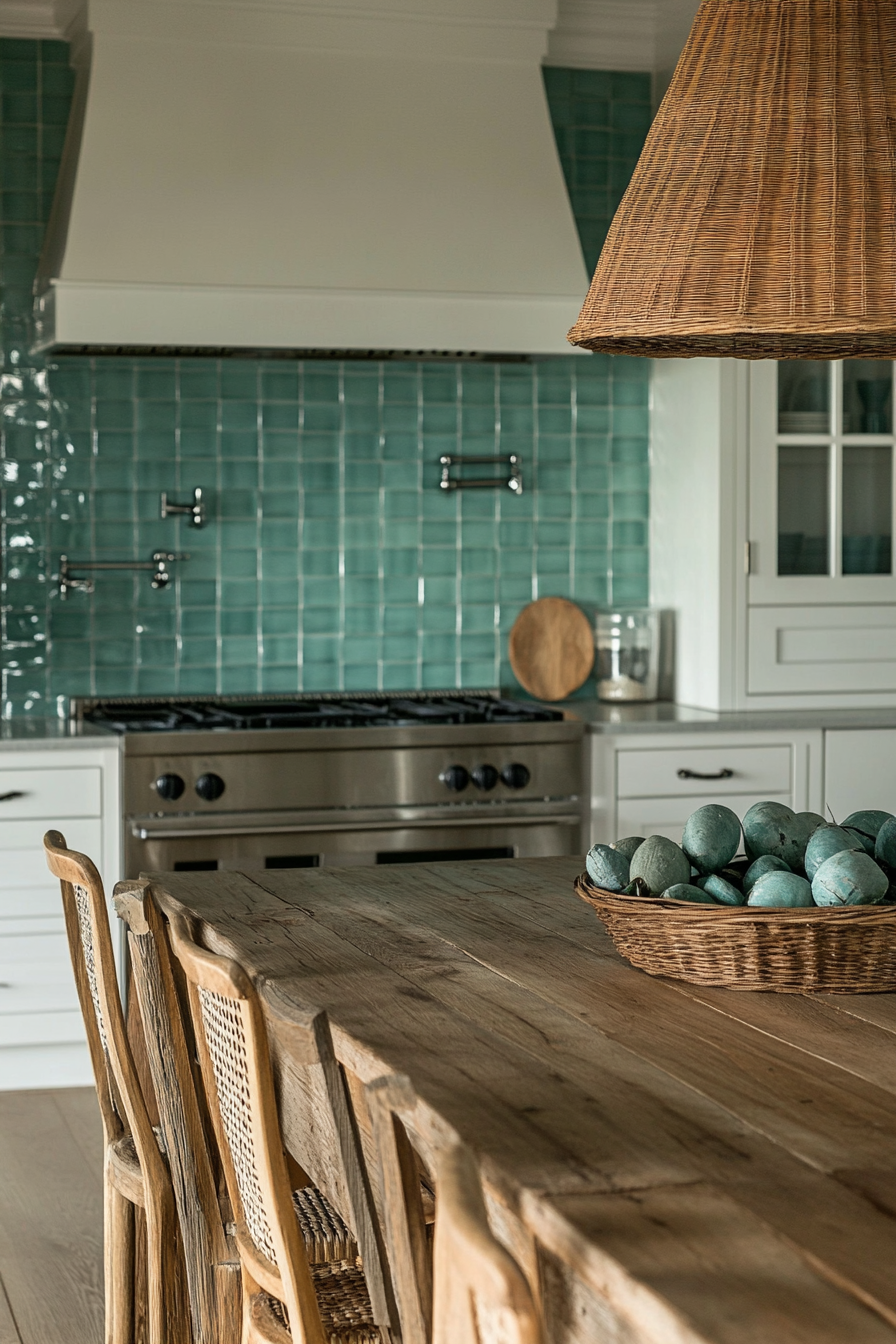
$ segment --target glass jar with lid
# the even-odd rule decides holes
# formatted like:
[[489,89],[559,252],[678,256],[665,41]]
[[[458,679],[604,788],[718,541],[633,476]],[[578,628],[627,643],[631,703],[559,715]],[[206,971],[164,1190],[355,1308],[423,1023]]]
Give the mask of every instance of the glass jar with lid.
[[659,612],[649,608],[630,608],[609,612],[597,612],[595,626],[597,695],[602,702],[647,702],[657,699],[659,659]]

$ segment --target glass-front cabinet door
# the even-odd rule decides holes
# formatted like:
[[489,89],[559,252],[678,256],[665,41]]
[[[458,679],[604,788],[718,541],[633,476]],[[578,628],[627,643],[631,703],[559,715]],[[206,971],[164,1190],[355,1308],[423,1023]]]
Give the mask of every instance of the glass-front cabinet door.
[[896,597],[893,562],[894,472],[894,362],[881,360],[761,362],[751,366],[749,484],[749,603],[890,602]]

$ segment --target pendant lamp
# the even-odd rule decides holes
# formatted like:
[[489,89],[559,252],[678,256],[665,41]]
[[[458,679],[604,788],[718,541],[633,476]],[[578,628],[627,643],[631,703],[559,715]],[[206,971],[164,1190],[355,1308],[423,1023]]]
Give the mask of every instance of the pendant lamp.
[[749,359],[896,357],[896,0],[703,0],[682,56],[604,245],[580,318],[569,334],[570,343],[594,350],[657,357],[732,356]]

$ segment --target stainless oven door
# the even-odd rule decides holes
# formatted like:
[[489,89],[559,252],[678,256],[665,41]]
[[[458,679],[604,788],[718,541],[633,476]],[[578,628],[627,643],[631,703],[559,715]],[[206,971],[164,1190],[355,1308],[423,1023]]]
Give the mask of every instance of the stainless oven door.
[[583,828],[578,798],[532,804],[497,804],[377,809],[332,809],[319,812],[141,817],[130,818],[127,841],[127,876],[136,877],[140,872],[206,870],[255,870],[269,868],[357,865],[470,858],[562,856],[581,852]]

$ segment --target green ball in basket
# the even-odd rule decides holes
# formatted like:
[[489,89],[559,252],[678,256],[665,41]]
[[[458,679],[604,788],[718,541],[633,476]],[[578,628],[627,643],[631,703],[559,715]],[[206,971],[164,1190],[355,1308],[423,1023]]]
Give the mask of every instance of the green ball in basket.
[[686,822],[680,846],[666,836],[633,837],[592,848],[576,890],[595,910],[619,950],[631,964],[652,974],[734,989],[786,992],[881,992],[896,989],[896,816],[872,809],[855,812],[838,827],[815,813],[799,813],[774,799],[752,805],[742,820],[745,856],[737,855],[742,826],[735,813],[722,803],[699,807]]
[[792,870],[801,866],[810,834],[810,823],[786,805],[773,801],[755,803],[743,817],[743,828],[747,855],[754,859],[762,855],[773,855],[785,861]]
[[701,875],[717,873],[736,856],[740,845],[741,823],[736,814],[728,807],[717,804],[708,804],[698,809],[689,817],[684,829],[681,848]]

